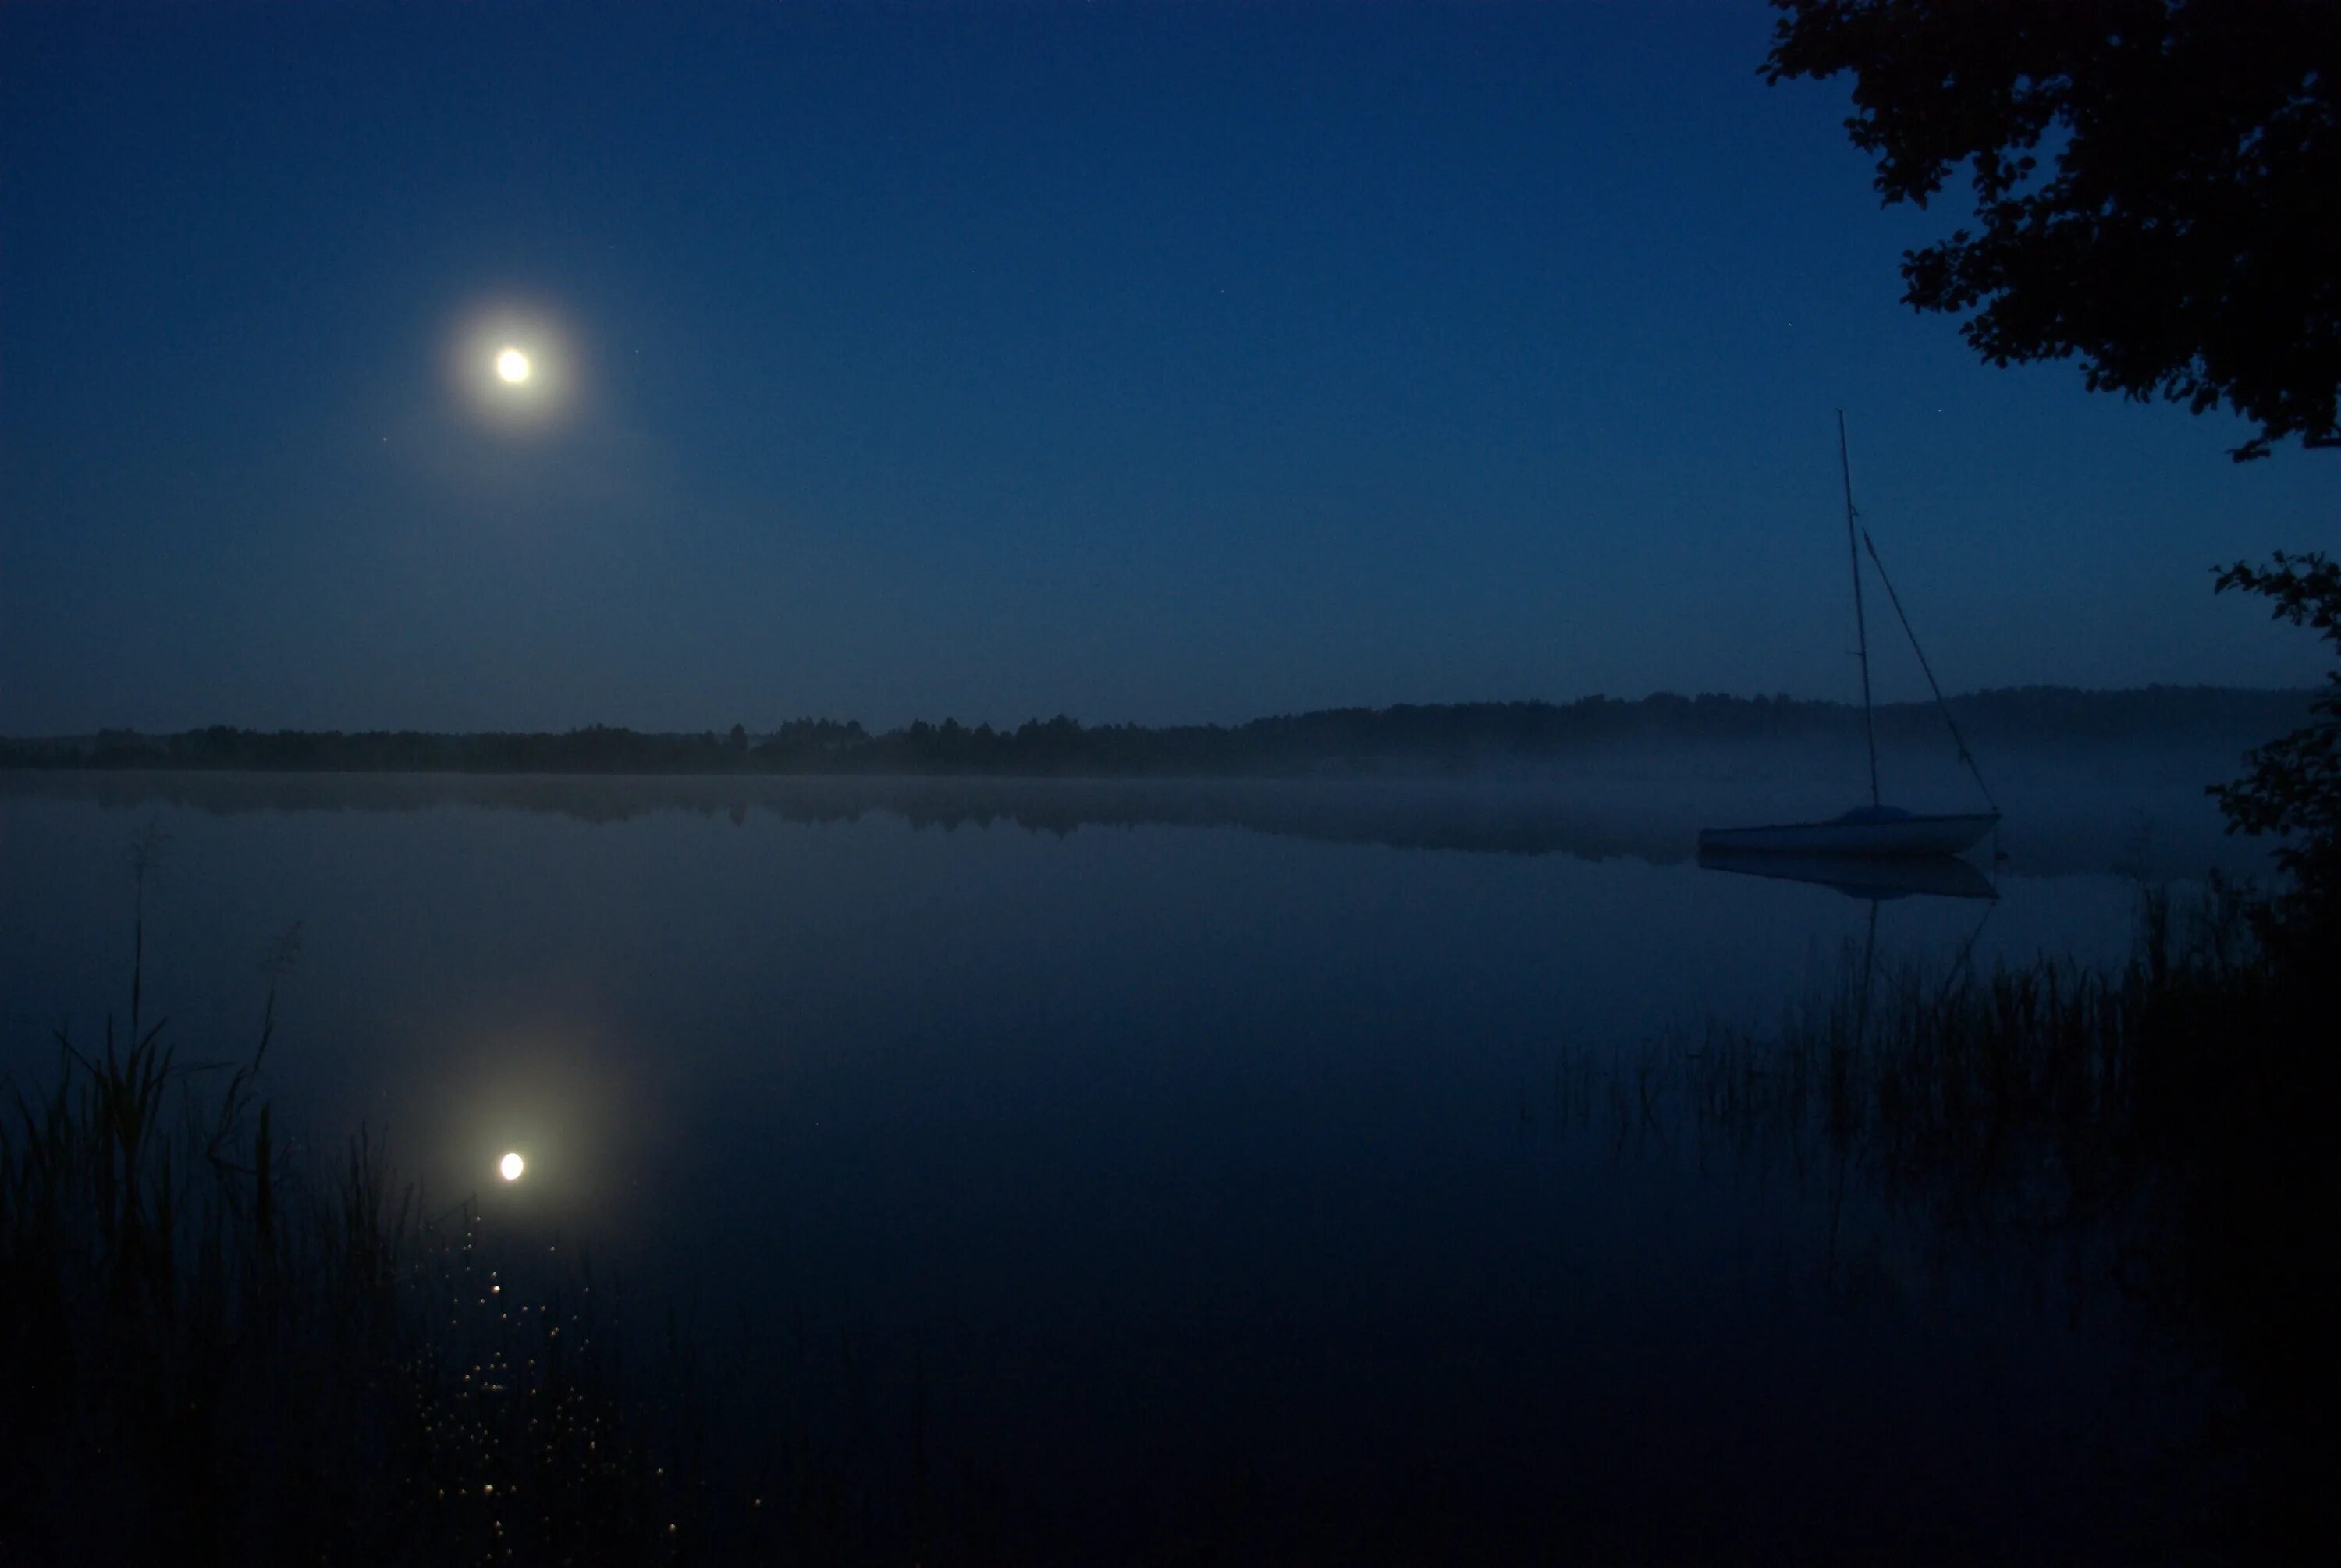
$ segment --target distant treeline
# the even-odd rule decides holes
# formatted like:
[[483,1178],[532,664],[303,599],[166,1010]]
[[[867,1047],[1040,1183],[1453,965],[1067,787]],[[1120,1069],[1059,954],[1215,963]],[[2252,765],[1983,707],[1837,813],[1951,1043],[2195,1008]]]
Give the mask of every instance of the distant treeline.
[[[1860,710],[1839,702],[1660,694],[1633,700],[1590,697],[1563,705],[1537,701],[1329,710],[1223,726],[1084,725],[1063,716],[1007,729],[922,721],[875,734],[857,721],[799,719],[768,732],[654,733],[600,726],[558,733],[255,730],[220,726],[161,736],[115,729],[87,736],[0,740],[0,767],[369,772],[436,771],[581,774],[959,774],[1030,776],[1268,776],[1349,771],[1439,770],[1550,763],[1614,746],[1840,739],[1858,732]],[[1972,744],[2207,743],[2245,748],[2305,721],[2310,692],[2162,687],[2111,691],[2039,687],[1978,692],[1952,700],[1951,709]],[[1941,717],[1930,702],[1878,708],[1880,738],[1945,734]]]

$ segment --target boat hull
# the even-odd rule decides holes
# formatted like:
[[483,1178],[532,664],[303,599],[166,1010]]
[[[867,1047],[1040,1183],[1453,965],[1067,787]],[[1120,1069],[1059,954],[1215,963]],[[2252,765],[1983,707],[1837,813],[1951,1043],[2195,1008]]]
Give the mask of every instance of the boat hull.
[[1900,816],[1885,820],[1818,822],[1701,830],[1697,845],[1701,852],[1762,853],[1883,858],[1956,855],[1976,845],[1997,825],[1997,813]]

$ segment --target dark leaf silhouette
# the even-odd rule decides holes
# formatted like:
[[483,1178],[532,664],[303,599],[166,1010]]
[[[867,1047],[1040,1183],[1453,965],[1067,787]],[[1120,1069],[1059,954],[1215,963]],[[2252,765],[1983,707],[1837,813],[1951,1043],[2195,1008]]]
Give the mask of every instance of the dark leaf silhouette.
[[1877,188],[1887,203],[1928,205],[1958,168],[1970,172],[1976,223],[1905,255],[1906,302],[1923,311],[1969,314],[1962,332],[1980,355],[1996,364],[2078,357],[2090,389],[2184,402],[2197,413],[2226,404],[2259,429],[2233,456],[2253,459],[2286,437],[2314,447],[2341,444],[2336,402],[2341,381],[2341,7],[2324,0],[2061,0],[2057,4],[1941,4],[1937,0],[1773,0],[1783,15],[1763,71],[1768,81],[1853,75],[1852,143],[1877,159]]

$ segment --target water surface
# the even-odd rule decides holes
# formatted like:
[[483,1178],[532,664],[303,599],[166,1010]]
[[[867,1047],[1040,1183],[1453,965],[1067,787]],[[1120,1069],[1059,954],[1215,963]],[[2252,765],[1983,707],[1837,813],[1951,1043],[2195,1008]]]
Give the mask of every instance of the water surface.
[[[1868,951],[1878,972],[2061,952],[2107,961],[2127,950],[2141,881],[2250,860],[2220,836],[2187,767],[2109,771],[2092,787],[2064,767],[2016,776],[1997,899],[1889,899],[1701,869],[1689,852],[1698,824],[1789,815],[1798,782],[1645,768],[1573,780],[1230,782],[458,779],[19,774],[0,779],[0,1064],[38,1077],[61,1020],[85,1034],[126,1001],[132,833],[158,825],[170,845],[147,895],[147,987],[190,1057],[247,1052],[282,930],[301,925],[266,1086],[318,1154],[365,1123],[439,1206],[469,1196],[515,1234],[590,1236],[644,1297],[676,1304],[707,1368],[720,1442],[817,1444],[872,1498],[918,1496],[1013,1553],[1101,1560],[1283,1544],[1304,1555],[1401,1555],[1408,1542],[1631,1555],[2102,1554],[2190,1463],[2198,1383],[2071,1246],[1986,1245],[1951,1235],[1797,1149],[1687,1119],[1648,1064],[1720,1024],[1765,1029]],[[521,1184],[493,1176],[506,1149],[528,1158]]]

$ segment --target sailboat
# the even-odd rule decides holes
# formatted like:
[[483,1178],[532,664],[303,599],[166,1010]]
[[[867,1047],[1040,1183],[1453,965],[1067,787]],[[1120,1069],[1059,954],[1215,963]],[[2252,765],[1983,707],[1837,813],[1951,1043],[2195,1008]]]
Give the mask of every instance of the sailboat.
[[1996,829],[2001,818],[1996,805],[1982,812],[1920,814],[1884,804],[1880,795],[1860,563],[1861,545],[1865,542],[1944,715],[1960,755],[1989,801],[1990,796],[1953,719],[1867,532],[1859,528],[1851,487],[1844,414],[1838,411],[1841,465],[1857,622],[1871,800],[1829,820],[1701,830],[1697,843],[1702,857],[1724,854],[1798,855],[1886,858],[1954,856],[1974,846]]

